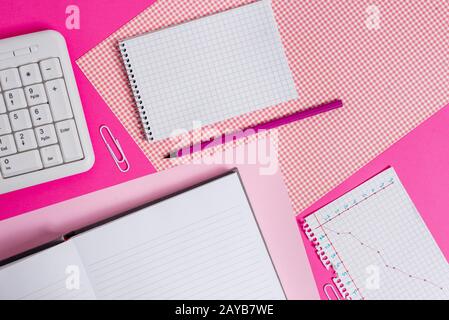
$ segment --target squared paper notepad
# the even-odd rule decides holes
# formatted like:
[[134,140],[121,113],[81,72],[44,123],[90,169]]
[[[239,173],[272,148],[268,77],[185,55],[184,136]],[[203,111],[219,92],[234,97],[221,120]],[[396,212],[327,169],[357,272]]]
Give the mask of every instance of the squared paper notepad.
[[160,140],[176,134],[178,130],[192,130],[195,122],[199,122],[203,126],[242,114],[297,98],[297,93],[282,45],[270,2],[263,0],[234,9],[126,40],[120,42],[120,48],[143,124],[149,140]]
[[410,198],[393,168],[389,168],[306,218],[304,226],[307,236],[315,245],[319,256],[326,268],[333,268],[335,275],[334,281],[344,297],[351,299],[409,299],[413,300],[430,299],[449,299],[449,266],[443,254]]

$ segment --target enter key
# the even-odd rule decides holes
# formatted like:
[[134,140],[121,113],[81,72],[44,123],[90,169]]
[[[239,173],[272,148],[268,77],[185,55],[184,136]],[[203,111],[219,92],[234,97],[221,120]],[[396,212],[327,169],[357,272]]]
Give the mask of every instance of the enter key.
[[64,162],[70,162],[79,160],[84,157],[81,145],[75,123],[76,122],[72,119],[63,121],[56,124],[56,128],[57,134],[60,144]]

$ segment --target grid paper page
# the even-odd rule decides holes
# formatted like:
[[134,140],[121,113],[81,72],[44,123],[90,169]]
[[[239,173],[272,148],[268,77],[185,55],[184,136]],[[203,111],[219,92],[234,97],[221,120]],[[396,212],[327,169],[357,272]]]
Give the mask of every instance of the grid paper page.
[[321,260],[329,269],[331,265],[336,273],[335,283],[342,284],[341,291],[345,297],[355,299],[449,299],[449,265],[401,183],[393,168],[389,168],[340,198],[307,217],[304,226],[309,239],[315,242]]
[[136,83],[135,95],[138,105],[141,100],[150,122],[144,125],[156,140],[170,137],[175,130],[192,130],[194,121],[199,121],[203,126],[238,115],[294,99],[298,97],[269,1],[258,2],[144,35],[123,41],[121,46],[127,50],[123,54],[132,78]]
[[86,268],[88,276],[99,299],[285,299],[282,288],[261,235],[237,173],[233,173],[150,206],[107,224],[81,234],[73,239],[76,244]]

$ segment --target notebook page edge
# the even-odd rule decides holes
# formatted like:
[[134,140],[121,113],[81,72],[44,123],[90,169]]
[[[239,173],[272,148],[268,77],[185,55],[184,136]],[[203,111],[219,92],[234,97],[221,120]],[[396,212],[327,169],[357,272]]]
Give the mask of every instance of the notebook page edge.
[[[280,296],[276,296],[281,299],[285,299],[285,294],[283,290],[282,284],[277,273],[267,249],[256,220],[248,199],[245,192],[244,187],[241,182],[237,171],[234,170],[223,175],[218,178],[211,179],[208,183],[202,183],[196,188],[190,188],[186,191],[177,193],[174,197],[167,197],[166,199],[159,201],[148,207],[146,206],[142,209],[136,212],[132,211],[141,217],[146,215],[145,208],[151,208],[171,199],[173,199],[177,196],[185,195],[190,191],[195,190],[195,191],[202,187],[207,187],[209,183],[219,183],[221,179],[234,179],[241,186],[241,190],[235,191],[242,197],[241,200],[245,202],[248,206],[246,210],[250,210],[253,217],[251,218],[253,225],[255,222],[255,229],[251,231],[257,232],[257,233],[260,238],[255,240],[259,241],[263,247],[263,252],[267,257],[267,263],[269,263],[269,266],[276,279],[276,284],[279,286]],[[83,235],[87,235],[92,239],[88,241],[92,241],[96,237],[93,235],[96,231],[94,228],[84,233],[79,234],[73,238],[75,242],[80,241],[80,242],[85,241],[86,237],[85,236],[83,240]],[[114,221],[121,224],[123,229],[126,224],[125,216],[123,216]],[[107,228],[105,230],[115,222],[112,221],[102,225]],[[80,248],[81,255],[83,255],[83,249],[86,245],[81,243]],[[90,264],[93,260],[86,259],[86,264]],[[93,269],[91,269],[93,273],[97,272],[103,272]],[[100,292],[98,297],[101,299],[103,298]],[[89,266],[88,268],[88,273],[90,276]],[[139,268],[139,264],[134,267]],[[143,221],[137,218],[134,220],[138,220]],[[242,214],[246,215],[246,211]],[[93,281],[94,285],[95,289],[95,281]],[[103,226],[99,226],[100,229]],[[107,256],[106,259],[110,259]],[[101,284],[104,286],[106,284]]]

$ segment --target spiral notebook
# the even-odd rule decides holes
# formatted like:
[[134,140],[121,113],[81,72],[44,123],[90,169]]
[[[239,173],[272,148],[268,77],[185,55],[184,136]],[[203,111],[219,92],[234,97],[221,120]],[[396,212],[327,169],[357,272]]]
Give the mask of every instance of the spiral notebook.
[[393,168],[389,168],[313,214],[306,217],[303,226],[309,239],[314,243],[320,258],[326,268],[335,271],[334,282],[343,297],[350,299],[408,299],[412,300],[429,299],[449,299],[449,265],[444,256],[407,193]]
[[264,0],[254,3],[122,41],[119,45],[142,122],[149,140],[159,140],[191,130],[197,127],[210,124],[259,109],[279,104],[298,97],[279,34],[270,1]]

